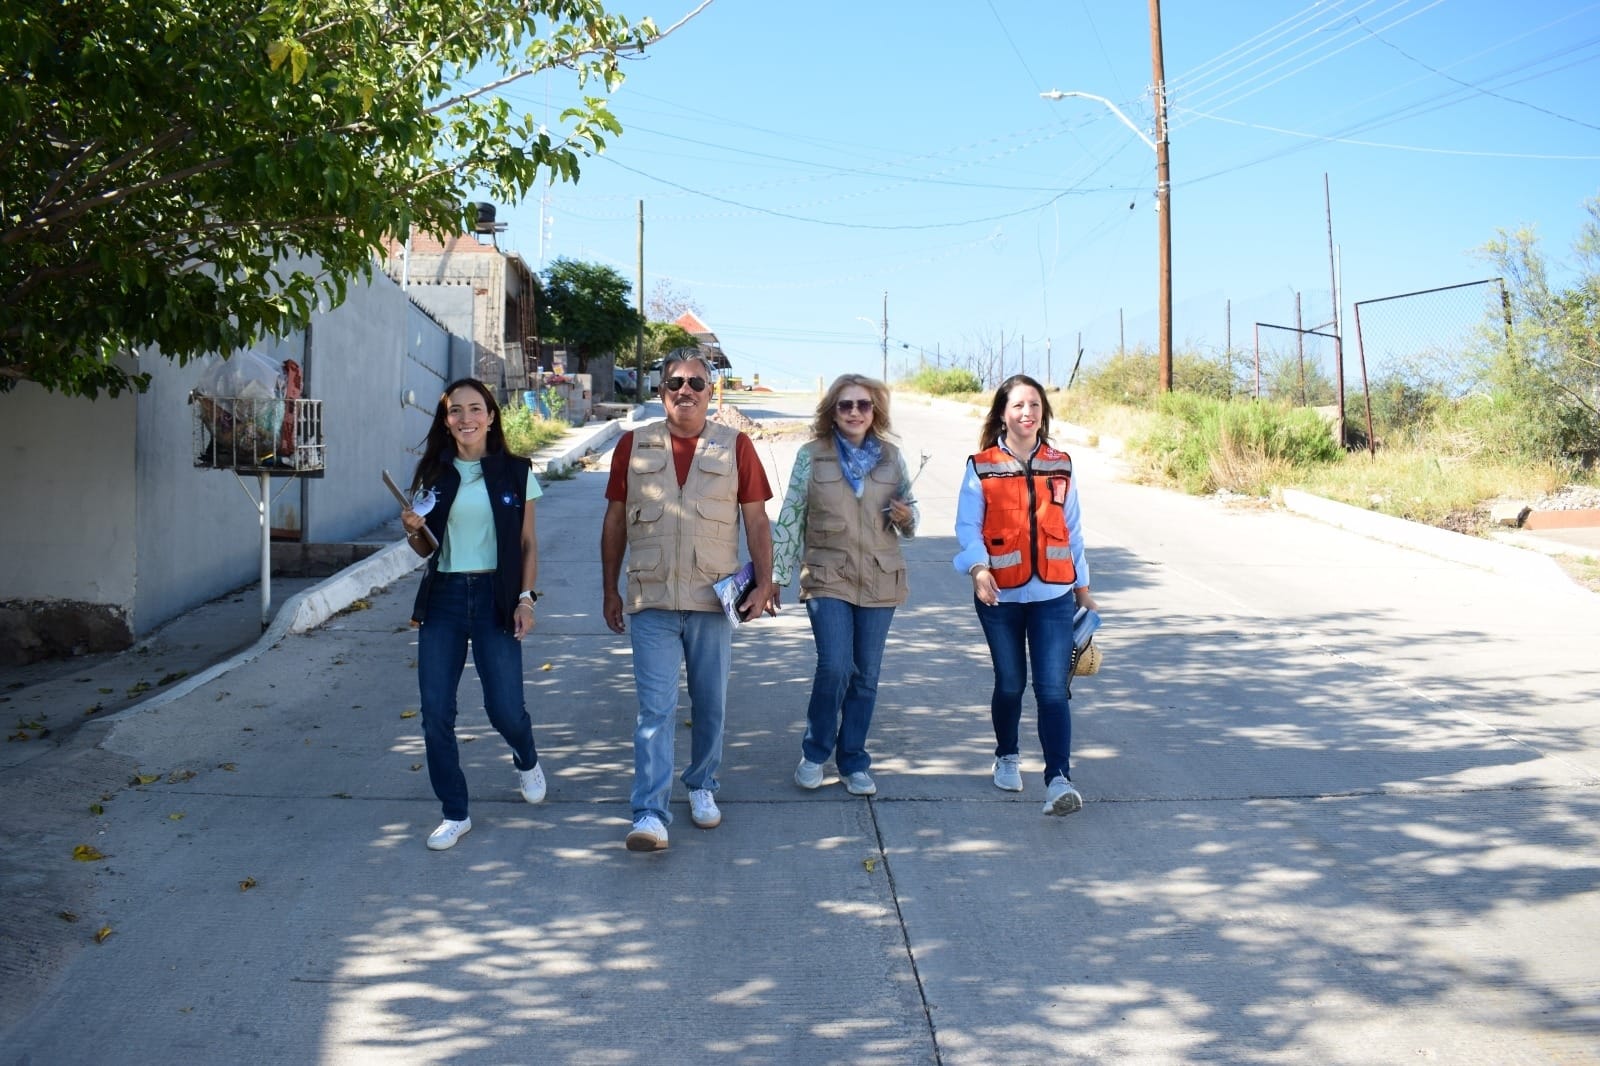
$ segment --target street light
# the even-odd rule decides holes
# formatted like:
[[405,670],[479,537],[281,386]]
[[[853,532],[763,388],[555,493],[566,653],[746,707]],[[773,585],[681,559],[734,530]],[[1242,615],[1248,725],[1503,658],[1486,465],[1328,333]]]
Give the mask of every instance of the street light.
[[1170,392],[1172,388],[1172,311],[1170,187],[1168,140],[1164,87],[1159,76],[1155,90],[1156,136],[1153,140],[1108,99],[1089,93],[1054,89],[1039,94],[1042,98],[1057,101],[1067,97],[1085,98],[1102,104],[1156,154],[1156,205],[1158,216],[1159,281],[1158,286],[1159,382],[1161,392]]
[[[888,383],[887,355],[888,347],[887,328],[887,291],[883,295],[884,303],[883,317],[881,321],[881,334],[880,338],[882,355],[882,380],[886,387]],[[875,326],[880,326],[880,323],[862,316],[854,316],[859,320]]]

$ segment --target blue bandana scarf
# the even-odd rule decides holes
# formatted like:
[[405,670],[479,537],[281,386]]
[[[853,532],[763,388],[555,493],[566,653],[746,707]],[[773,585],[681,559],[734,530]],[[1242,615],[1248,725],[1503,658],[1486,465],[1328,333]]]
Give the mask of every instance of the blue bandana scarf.
[[835,437],[844,475],[857,499],[862,496],[865,478],[881,459],[881,443],[877,437],[869,433],[860,447],[853,446],[836,428]]

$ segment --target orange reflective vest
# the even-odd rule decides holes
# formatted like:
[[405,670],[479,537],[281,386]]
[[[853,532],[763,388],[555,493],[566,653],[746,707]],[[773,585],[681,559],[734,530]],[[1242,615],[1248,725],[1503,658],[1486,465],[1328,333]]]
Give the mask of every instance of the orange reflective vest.
[[1035,577],[1048,584],[1073,584],[1076,576],[1064,513],[1064,506],[1073,471],[1070,456],[1047,445],[1040,445],[1029,460],[1020,460],[997,444],[970,458],[983,491],[985,508],[982,532],[988,555],[988,564],[999,589],[1019,588]]

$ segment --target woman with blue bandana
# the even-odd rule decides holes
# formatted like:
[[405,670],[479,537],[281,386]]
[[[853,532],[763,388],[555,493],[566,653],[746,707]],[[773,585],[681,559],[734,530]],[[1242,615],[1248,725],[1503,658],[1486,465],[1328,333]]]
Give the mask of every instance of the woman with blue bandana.
[[896,607],[907,600],[907,570],[899,540],[912,538],[919,517],[905,460],[889,436],[888,390],[884,382],[849,373],[835,380],[817,405],[811,440],[800,448],[774,532],[774,587],[787,587],[797,563],[800,568],[800,599],[806,606],[817,649],[817,663],[795,780],[801,788],[815,789],[824,783],[824,764],[831,758],[849,794],[870,796],[876,792],[866,748],[887,632]]

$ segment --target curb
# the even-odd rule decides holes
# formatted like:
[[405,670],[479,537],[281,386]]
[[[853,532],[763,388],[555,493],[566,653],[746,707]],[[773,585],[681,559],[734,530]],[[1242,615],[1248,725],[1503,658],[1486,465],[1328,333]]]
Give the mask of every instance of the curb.
[[1571,584],[1571,580],[1548,555],[1522,547],[1485,540],[1339,503],[1297,489],[1281,489],[1280,494],[1285,509],[1377,540],[1408,548],[1442,559],[1517,578]]
[[254,660],[289,635],[303,633],[319,625],[357,600],[398,580],[424,563],[404,541],[400,541],[345,569],[322,582],[291,597],[277,611],[272,622],[257,641],[242,651],[194,675],[150,698],[125,708],[101,720],[105,723],[115,723],[135,715],[152,711],[181,698],[237,667]]

